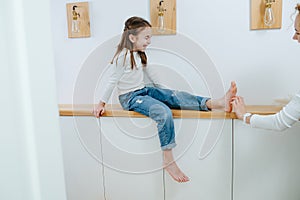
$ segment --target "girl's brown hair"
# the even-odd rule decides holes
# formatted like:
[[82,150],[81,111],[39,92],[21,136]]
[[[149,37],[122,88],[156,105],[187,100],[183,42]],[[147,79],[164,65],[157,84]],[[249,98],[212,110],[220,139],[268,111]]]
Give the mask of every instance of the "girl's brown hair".
[[295,8],[297,11],[298,9],[299,15],[300,13],[300,3],[298,3]]
[[[121,53],[124,48],[127,50],[125,54],[124,63],[126,58],[128,50],[130,51],[130,57],[131,69],[132,69],[137,66],[136,65],[133,52],[133,43],[130,41],[129,36],[130,34],[135,35],[139,34],[139,33],[147,27],[152,27],[150,23],[142,18],[138,17],[132,17],[126,20],[123,32],[120,43],[118,45],[117,50],[111,62],[112,64],[114,60],[114,59]],[[147,57],[145,53],[145,52],[140,51],[136,52],[138,53],[141,59],[143,66],[146,66],[147,62]]]

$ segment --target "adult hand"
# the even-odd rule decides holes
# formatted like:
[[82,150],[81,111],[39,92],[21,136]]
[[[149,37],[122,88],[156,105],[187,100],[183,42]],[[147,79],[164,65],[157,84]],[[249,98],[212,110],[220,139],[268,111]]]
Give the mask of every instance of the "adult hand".
[[231,103],[235,113],[238,119],[244,120],[243,119],[243,117],[246,112],[245,104],[244,101],[243,97],[240,96],[236,96],[232,102]]

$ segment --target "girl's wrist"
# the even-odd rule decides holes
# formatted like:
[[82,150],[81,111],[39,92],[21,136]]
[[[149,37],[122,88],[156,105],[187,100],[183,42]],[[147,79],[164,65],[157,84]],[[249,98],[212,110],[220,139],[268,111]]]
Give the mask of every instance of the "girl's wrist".
[[100,100],[99,105],[100,105],[104,107],[105,106],[105,102],[104,102]]

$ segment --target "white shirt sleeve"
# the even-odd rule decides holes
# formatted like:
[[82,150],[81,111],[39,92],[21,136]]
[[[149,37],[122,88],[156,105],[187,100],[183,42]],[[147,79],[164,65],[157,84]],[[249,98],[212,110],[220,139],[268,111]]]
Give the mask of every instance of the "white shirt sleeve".
[[102,102],[107,103],[114,89],[121,78],[124,72],[124,68],[125,69],[122,65],[115,64],[115,63],[110,66],[110,67],[115,68],[112,71],[112,73],[108,82],[105,87],[103,95],[100,98]]
[[282,110],[277,113],[273,115],[265,115],[267,116],[259,115],[253,115],[250,119],[250,123],[251,127],[257,128],[270,129],[268,130],[282,131],[286,129],[291,127],[295,122],[299,121],[300,117],[300,90],[293,98]]

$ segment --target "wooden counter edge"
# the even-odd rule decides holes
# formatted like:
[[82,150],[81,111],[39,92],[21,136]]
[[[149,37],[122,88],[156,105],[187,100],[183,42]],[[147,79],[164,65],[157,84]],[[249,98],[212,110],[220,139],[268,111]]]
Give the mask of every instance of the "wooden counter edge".
[[[236,116],[234,112],[229,113],[221,111],[207,111],[209,112],[204,111],[184,110],[172,110],[173,116],[175,118],[192,118],[215,119],[236,119]],[[92,109],[93,111],[94,105],[92,104],[79,104],[75,105],[69,104],[59,104],[59,116],[93,116]],[[142,118],[147,117],[134,111],[128,111],[124,110],[118,105],[106,105],[106,111],[103,117],[125,117]],[[281,110],[282,106],[264,105],[250,105],[246,107],[247,111],[253,114],[258,114],[265,115],[274,114]]]

